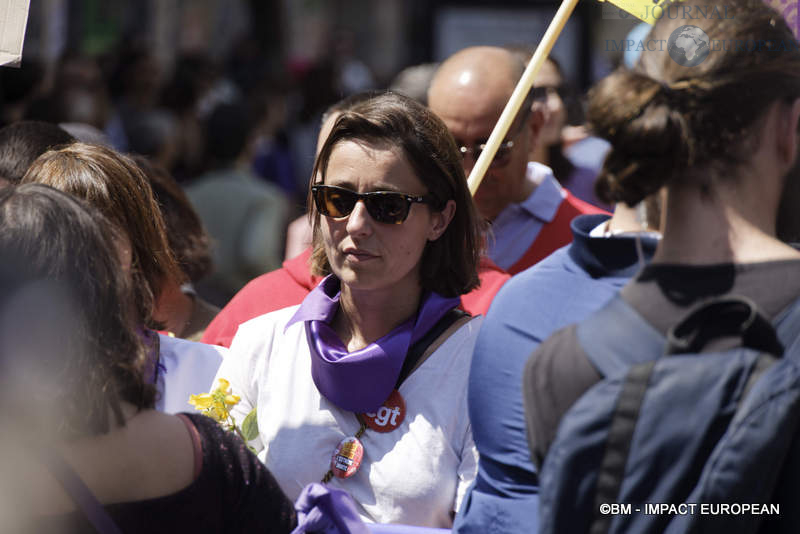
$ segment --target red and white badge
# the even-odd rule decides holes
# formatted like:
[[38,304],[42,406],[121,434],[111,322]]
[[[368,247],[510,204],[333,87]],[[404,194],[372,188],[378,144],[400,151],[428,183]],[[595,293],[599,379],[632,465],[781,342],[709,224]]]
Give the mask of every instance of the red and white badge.
[[348,478],[355,474],[362,462],[364,451],[363,445],[358,438],[351,436],[342,440],[337,447],[332,457],[331,464],[331,469],[334,475],[339,478]]
[[364,422],[370,429],[382,433],[391,432],[400,426],[404,420],[406,413],[406,407],[405,402],[401,394],[397,390],[393,390],[387,399],[379,409],[375,412],[361,414]]

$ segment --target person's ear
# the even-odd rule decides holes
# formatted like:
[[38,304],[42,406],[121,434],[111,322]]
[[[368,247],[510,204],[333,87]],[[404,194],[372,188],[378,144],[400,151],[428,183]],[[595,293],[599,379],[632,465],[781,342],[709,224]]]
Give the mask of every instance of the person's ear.
[[546,114],[550,112],[546,110],[546,106],[537,102],[532,106],[530,114],[529,114],[527,127],[529,130],[529,138],[528,153],[532,152],[539,144],[541,132],[546,120]]
[[446,203],[444,208],[440,211],[432,211],[432,220],[428,235],[428,240],[433,241],[437,240],[444,233],[454,216],[456,209],[456,205],[455,200],[451,199]]

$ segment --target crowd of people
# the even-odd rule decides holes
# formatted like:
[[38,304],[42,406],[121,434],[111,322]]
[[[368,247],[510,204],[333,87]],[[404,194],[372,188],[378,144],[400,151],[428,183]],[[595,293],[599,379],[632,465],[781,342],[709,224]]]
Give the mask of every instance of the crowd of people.
[[[783,18],[759,0],[733,0],[725,5],[729,18],[705,20],[703,30],[717,39],[774,43],[756,50],[732,46],[711,52],[693,68],[676,63],[667,52],[646,49],[633,66],[622,66],[588,92],[585,127],[566,125],[564,72],[549,59],[503,139],[476,194],[470,195],[466,180],[532,55],[525,48],[480,46],[463,49],[415,78],[414,89],[362,91],[315,108],[320,127],[313,166],[302,189],[307,212],[296,211],[297,180],[274,163],[288,154],[258,152],[278,128],[262,112],[275,96],[256,75],[227,78],[199,58],[186,58],[164,91],[150,55],[130,51],[107,90],[92,59],[76,54],[63,58],[52,93],[32,95],[5,110],[0,143],[0,393],[7,430],[0,439],[0,523],[4,532],[378,532],[385,523],[424,528],[429,532],[793,532],[800,524],[790,505],[796,495],[800,410],[800,227],[796,216],[800,186],[800,49],[774,45],[796,40]],[[776,505],[778,514],[608,514],[606,505],[642,505],[653,502]],[[647,38],[668,40],[685,22],[664,17]]]

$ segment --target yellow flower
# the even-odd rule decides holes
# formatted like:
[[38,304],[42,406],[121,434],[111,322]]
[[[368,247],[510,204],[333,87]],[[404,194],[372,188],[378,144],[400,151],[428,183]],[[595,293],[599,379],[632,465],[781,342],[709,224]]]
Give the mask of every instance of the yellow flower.
[[[220,377],[217,381],[217,387],[208,393],[192,394],[187,402],[197,410],[218,422],[226,430],[235,433],[246,443],[258,436],[257,413],[254,407],[243,420],[244,433],[238,426],[230,414],[230,410],[241,401],[241,397],[232,393],[229,381]],[[248,445],[249,449],[254,453],[257,451]]]
[[217,382],[217,387],[209,393],[203,393],[195,395],[190,395],[189,404],[195,407],[199,411],[221,423],[226,423],[231,427],[233,422],[227,423],[230,416],[230,409],[240,402],[241,398],[237,395],[232,394],[229,383],[226,379],[220,378]]
[[213,403],[213,396],[209,393],[202,393],[197,395],[190,395],[189,404],[193,406],[198,410],[203,410],[207,409],[211,407]]

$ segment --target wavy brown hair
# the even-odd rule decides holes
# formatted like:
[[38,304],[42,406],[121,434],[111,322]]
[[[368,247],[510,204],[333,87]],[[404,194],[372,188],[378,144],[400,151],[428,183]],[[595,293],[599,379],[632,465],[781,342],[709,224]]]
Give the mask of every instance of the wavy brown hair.
[[118,423],[124,424],[120,401],[126,401],[141,409],[154,407],[155,387],[145,382],[143,374],[149,360],[145,346],[137,332],[140,324],[131,304],[134,296],[129,280],[122,273],[113,240],[106,230],[109,223],[97,210],[78,199],[44,185],[28,184],[0,190],[0,310],[0,343],[0,375],[7,385],[23,381],[28,397],[21,409],[40,410],[57,422],[56,434],[67,439],[106,432],[111,428],[110,414],[114,414]]
[[[316,160],[312,173],[311,184],[324,182],[328,164],[332,151],[339,143],[350,140],[383,143],[399,148],[436,202],[429,209],[442,210],[448,200],[455,200],[456,206],[454,217],[441,237],[427,243],[421,260],[420,277],[422,289],[452,297],[466,293],[479,285],[477,269],[482,244],[480,219],[468,189],[458,149],[453,138],[442,121],[429,110],[411,98],[386,91],[342,112],[336,121]],[[325,276],[331,272],[321,239],[318,214],[309,190],[308,207],[313,226],[313,251],[311,259],[312,273]]]
[[151,316],[155,301],[165,280],[171,278],[182,282],[185,278],[172,255],[166,235],[164,222],[148,181],[139,167],[128,157],[103,146],[80,143],[75,143],[60,149],[47,152],[35,160],[23,178],[22,183],[42,183],[85,200],[96,208],[128,238],[132,252],[132,281],[135,293],[135,302],[142,325],[155,326]]
[[[800,97],[800,55],[794,36],[782,17],[760,0],[733,0],[722,2],[690,0],[679,5],[683,8],[725,11],[725,17],[704,19],[697,23],[718,44],[698,66],[682,67],[664,50],[644,51],[634,69],[621,68],[600,82],[590,93],[589,120],[596,133],[610,142],[612,146],[596,184],[596,194],[605,202],[623,201],[631,207],[669,183],[697,186],[706,194],[712,192],[714,180],[731,179],[733,169],[740,165],[757,146],[761,119],[768,107],[777,101]],[[672,32],[686,23],[682,19],[663,16],[646,39],[667,42]],[[703,170],[704,178],[688,174],[689,169]],[[773,49],[756,45],[771,42]]]
[[196,283],[213,271],[210,238],[193,206],[183,190],[166,169],[144,156],[135,155],[131,157],[141,169],[148,180],[164,220],[167,237],[172,253],[181,269],[192,283]]

